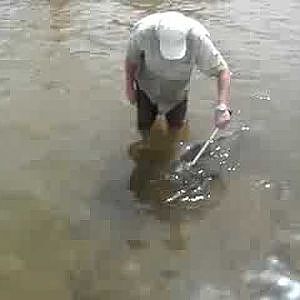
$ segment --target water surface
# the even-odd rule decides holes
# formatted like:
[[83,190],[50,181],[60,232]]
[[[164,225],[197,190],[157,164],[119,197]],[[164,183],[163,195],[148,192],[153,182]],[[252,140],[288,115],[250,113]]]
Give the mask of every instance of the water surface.
[[[280,249],[291,262],[296,271],[299,267],[299,241],[295,232],[299,219],[298,187],[300,159],[298,125],[300,118],[299,89],[300,5],[297,0],[165,1],[102,1],[32,0],[12,1],[2,0],[0,6],[0,123],[1,127],[0,216],[2,239],[0,246],[0,259],[1,299],[236,299],[248,299],[249,291],[241,275],[253,262],[264,258],[279,243]],[[251,127],[241,144],[240,157],[241,169],[231,179],[226,191],[217,185],[213,188],[211,201],[193,215],[170,211],[165,215],[153,201],[151,209],[129,190],[129,180],[135,164],[127,155],[128,146],[139,138],[135,130],[135,109],[125,104],[123,58],[130,25],[141,16],[168,8],[179,10],[203,23],[209,30],[215,42],[227,60],[233,73],[232,90],[232,105],[235,110],[241,110],[241,118]],[[191,141],[203,140],[209,134],[212,124],[212,102],[216,94],[214,81],[195,73],[192,83],[189,111]]]

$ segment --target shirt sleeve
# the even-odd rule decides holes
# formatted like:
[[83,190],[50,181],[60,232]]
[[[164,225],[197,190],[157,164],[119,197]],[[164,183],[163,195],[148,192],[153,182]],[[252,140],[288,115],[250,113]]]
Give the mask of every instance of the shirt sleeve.
[[226,62],[220,53],[216,48],[208,35],[204,35],[199,41],[200,41],[196,48],[196,64],[198,69],[206,75],[210,77],[215,76],[217,76],[219,72],[223,70],[228,69],[228,66]]

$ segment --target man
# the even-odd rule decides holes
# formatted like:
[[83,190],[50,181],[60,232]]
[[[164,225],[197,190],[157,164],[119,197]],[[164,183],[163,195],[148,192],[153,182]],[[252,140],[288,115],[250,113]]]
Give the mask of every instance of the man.
[[138,128],[143,138],[148,138],[151,127],[158,114],[164,114],[171,130],[177,130],[181,128],[184,122],[187,108],[188,95],[192,70],[196,67],[208,76],[217,76],[218,96],[215,109],[215,125],[220,128],[225,128],[230,121],[229,97],[230,85],[230,72],[226,62],[211,41],[209,32],[197,21],[177,12],[170,11],[162,13],[156,13],[143,18],[135,24],[131,33],[126,55],[125,67],[126,79],[126,91],[129,101],[133,104],[137,104],[137,114]]

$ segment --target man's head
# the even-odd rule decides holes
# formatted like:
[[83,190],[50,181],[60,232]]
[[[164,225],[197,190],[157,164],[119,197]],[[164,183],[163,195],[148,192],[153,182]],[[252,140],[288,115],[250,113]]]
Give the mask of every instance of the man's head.
[[186,35],[189,29],[188,23],[185,16],[183,14],[176,12],[168,12],[162,14],[162,17],[158,25],[157,30],[158,36],[160,43],[160,50],[161,54],[165,59],[170,60],[177,60],[181,59],[185,56],[187,47],[186,42]]

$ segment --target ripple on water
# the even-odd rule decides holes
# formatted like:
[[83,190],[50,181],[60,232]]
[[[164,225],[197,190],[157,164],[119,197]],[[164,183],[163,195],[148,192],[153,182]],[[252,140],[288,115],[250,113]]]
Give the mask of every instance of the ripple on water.
[[210,284],[202,284],[199,289],[191,298],[191,300],[201,299],[210,300],[217,300],[221,299],[228,300],[237,300],[236,296],[235,295],[229,288],[225,287],[221,287],[208,283]]
[[250,97],[251,100],[256,101],[271,101],[271,97],[269,89],[268,91],[262,92],[258,92],[254,94],[251,96]]

